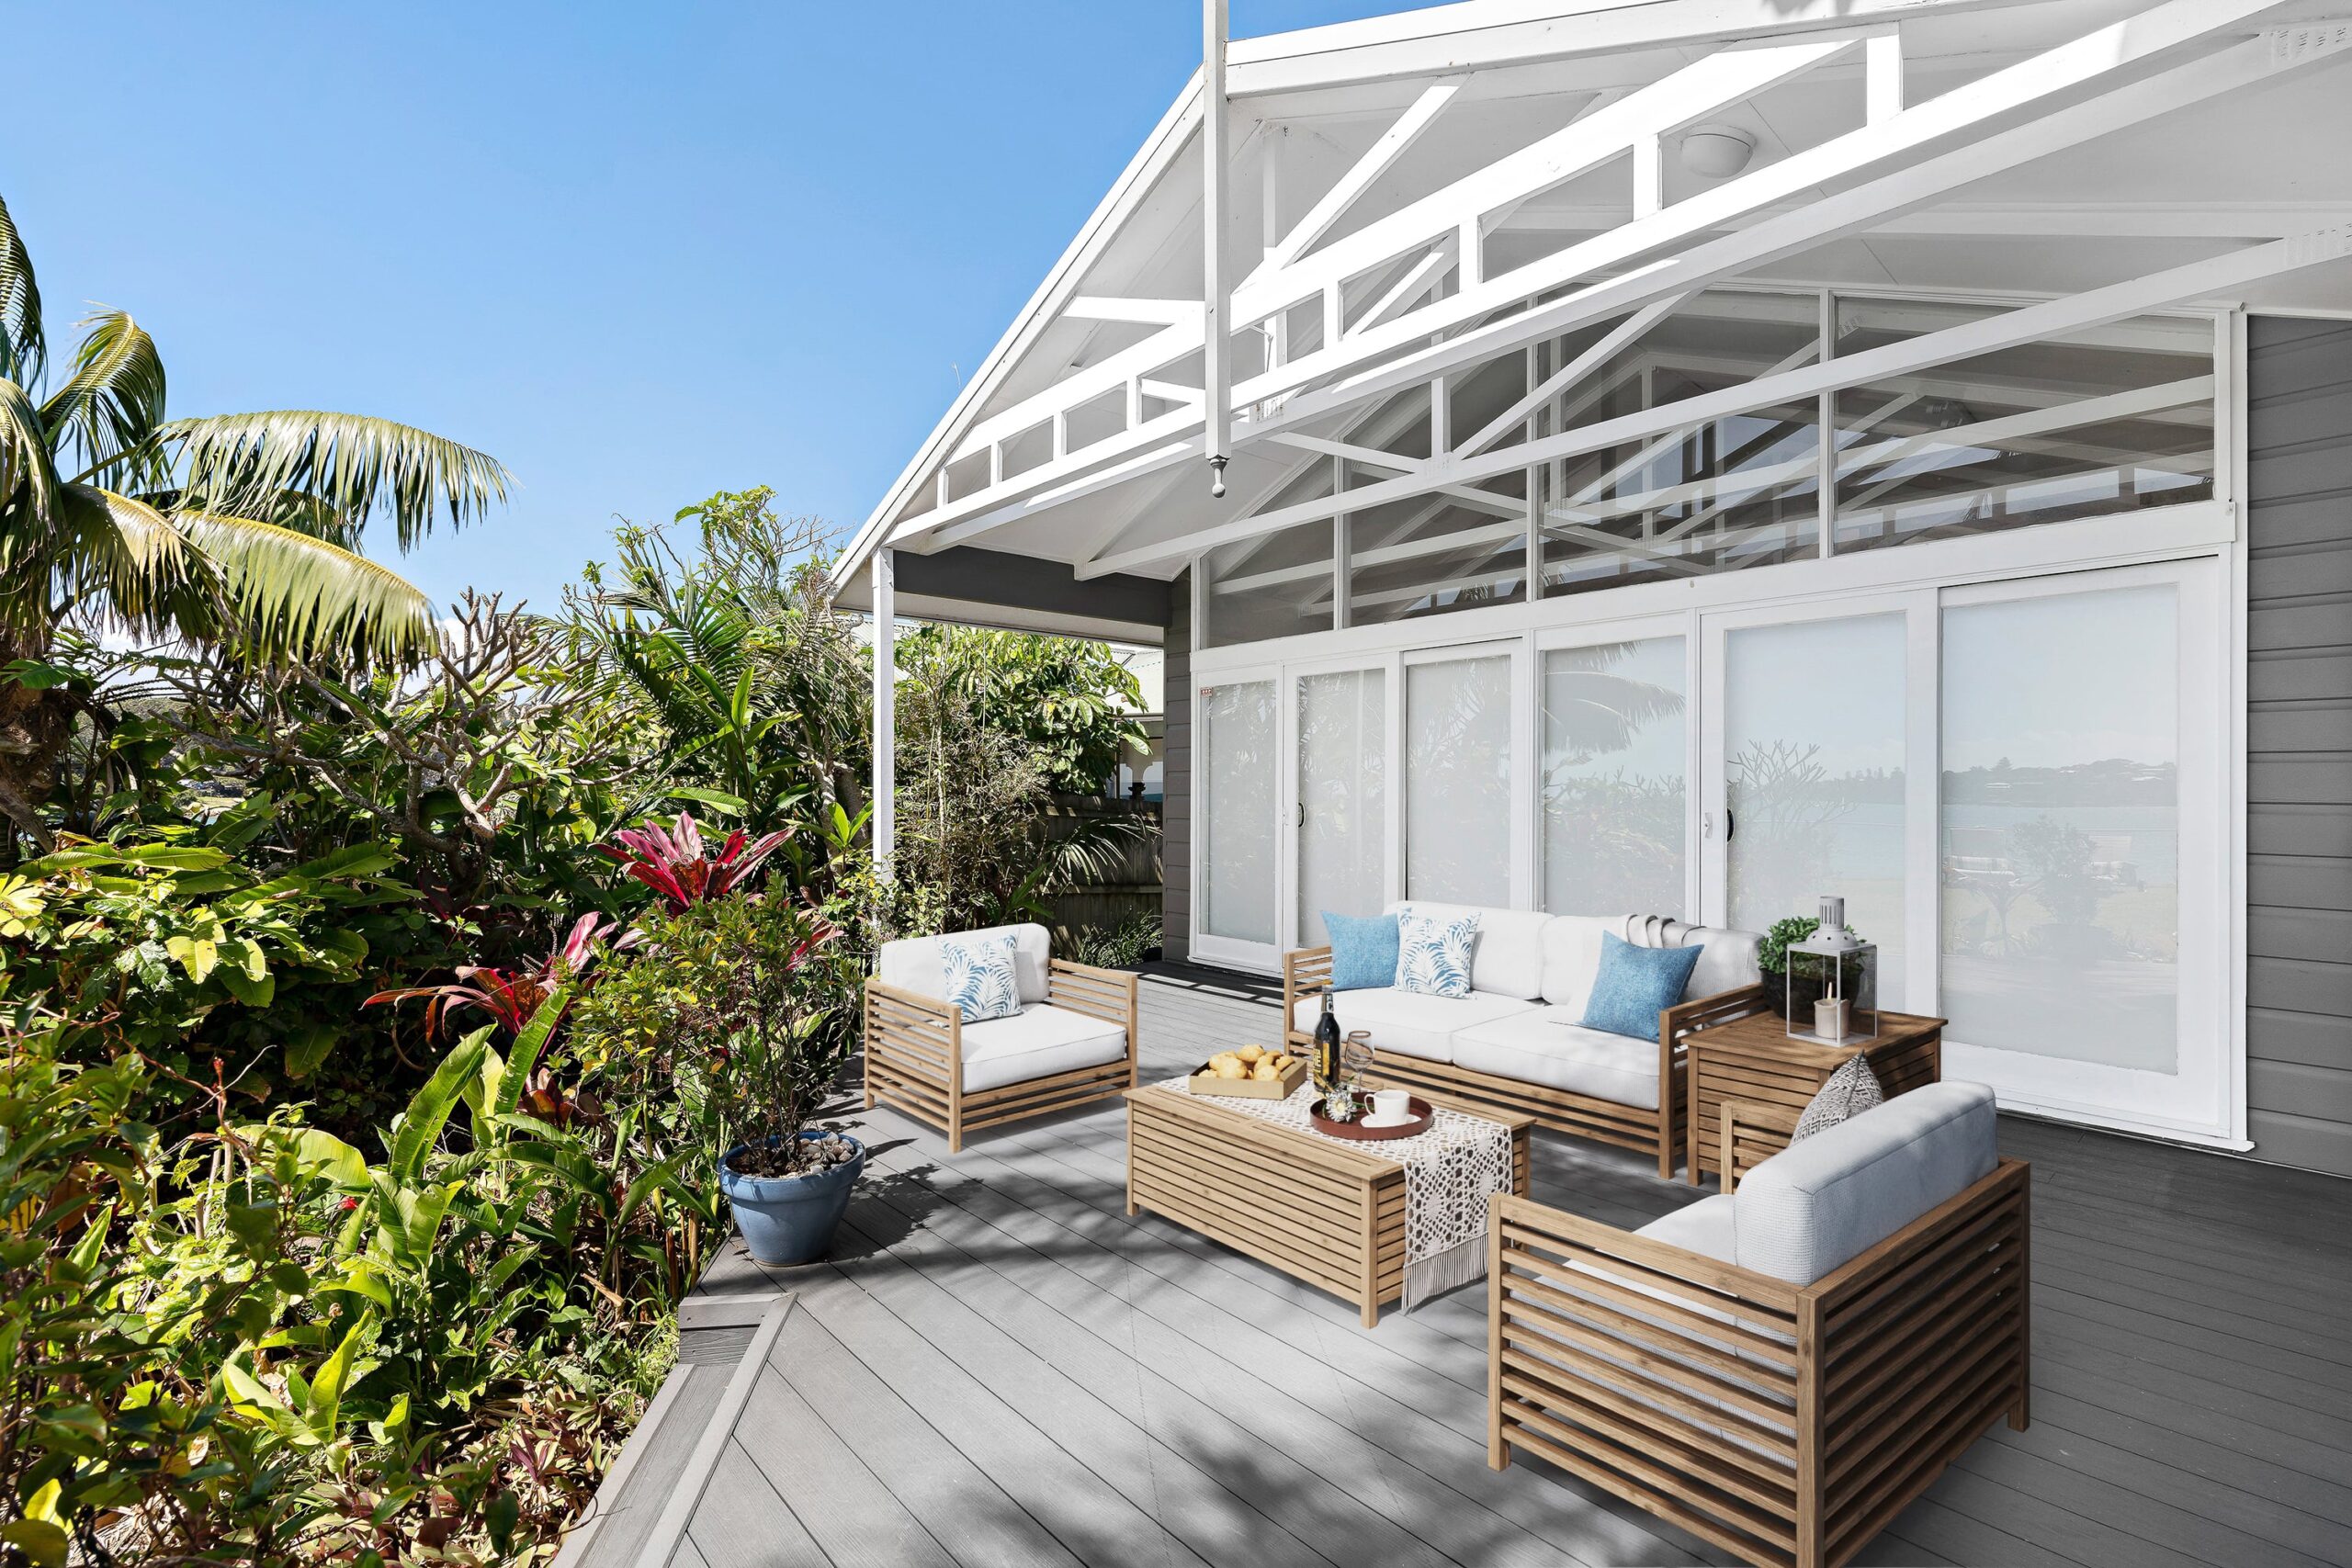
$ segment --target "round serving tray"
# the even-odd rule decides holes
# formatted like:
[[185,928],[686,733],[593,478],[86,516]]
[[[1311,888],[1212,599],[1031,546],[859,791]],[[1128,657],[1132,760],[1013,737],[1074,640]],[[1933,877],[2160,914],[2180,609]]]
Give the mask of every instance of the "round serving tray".
[[1411,1137],[1427,1131],[1433,1122],[1434,1109],[1428,1100],[1415,1095],[1408,1101],[1412,1120],[1391,1126],[1368,1126],[1360,1122],[1342,1122],[1328,1120],[1322,1113],[1323,1100],[1318,1098],[1310,1104],[1310,1118],[1315,1130],[1330,1136],[1355,1141],[1384,1141]]

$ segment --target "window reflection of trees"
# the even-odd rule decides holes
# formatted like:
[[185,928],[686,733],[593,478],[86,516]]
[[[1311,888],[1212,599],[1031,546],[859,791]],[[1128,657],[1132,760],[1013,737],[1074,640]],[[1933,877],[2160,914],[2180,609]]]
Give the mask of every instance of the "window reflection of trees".
[[[1679,691],[1619,671],[1641,644],[1619,642],[1546,654],[1543,783],[1546,908],[1557,913],[1681,913],[1687,786],[1681,771],[1635,776],[1621,766],[1604,773],[1591,770],[1594,761],[1628,751],[1645,727],[1681,716],[1686,704]],[[1669,642],[1679,657],[1680,638]]]
[[1204,689],[1201,716],[1204,793],[1202,819],[1197,826],[1203,845],[1202,931],[1233,940],[1270,943],[1275,942],[1275,890],[1278,886],[1274,800],[1277,734],[1274,682],[1261,680]]

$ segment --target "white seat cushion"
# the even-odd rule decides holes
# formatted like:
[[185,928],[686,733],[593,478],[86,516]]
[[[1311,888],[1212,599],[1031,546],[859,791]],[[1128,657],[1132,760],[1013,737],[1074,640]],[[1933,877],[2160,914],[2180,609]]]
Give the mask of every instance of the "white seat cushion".
[[1542,935],[1543,962],[1541,996],[1575,1021],[1582,1019],[1598,972],[1604,933],[1626,938],[1627,917],[1557,916],[1547,921]]
[[1012,1016],[963,1026],[964,1090],[974,1092],[1124,1059],[1127,1047],[1125,1027],[1081,1012],[1036,1002]]
[[1637,1229],[1635,1235],[1728,1263],[1734,1262],[1736,1251],[1735,1195],[1718,1193],[1685,1206]]
[[1544,954],[1543,932],[1552,917],[1534,912],[1410,900],[1390,905],[1385,912],[1393,914],[1408,906],[1421,915],[1453,919],[1475,914],[1479,921],[1472,956],[1471,977],[1473,990],[1532,1001],[1542,996]]
[[[939,1000],[947,999],[945,968],[938,936],[898,940],[883,944],[876,956],[876,977],[888,985]],[[1015,938],[1014,966],[1019,999],[1024,1004],[1044,1002],[1047,996],[1051,935],[1043,925],[1024,924],[951,933],[963,939],[1010,934]]]
[[[1332,993],[1334,1011],[1343,1033],[1363,1029],[1376,1049],[1441,1062],[1453,1061],[1452,1037],[1459,1031],[1532,1010],[1534,1004],[1514,998],[1475,991],[1466,998],[1446,998],[1384,987]],[[1297,1002],[1295,1027],[1312,1032],[1320,1013],[1320,997],[1309,997]]]
[[1453,1042],[1453,1063],[1462,1067],[1645,1110],[1655,1110],[1658,1104],[1657,1043],[1580,1026],[1577,1015],[1559,1006],[1521,1012],[1457,1032]]

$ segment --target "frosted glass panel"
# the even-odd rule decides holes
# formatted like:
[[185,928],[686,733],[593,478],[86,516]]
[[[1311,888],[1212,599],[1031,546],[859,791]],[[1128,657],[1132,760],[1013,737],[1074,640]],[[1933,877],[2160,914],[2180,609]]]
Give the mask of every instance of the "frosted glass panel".
[[1544,909],[1559,914],[1684,914],[1686,889],[1686,669],[1684,639],[1673,637],[1549,651],[1544,655],[1542,781]]
[[1277,730],[1274,682],[1260,680],[1204,688],[1200,695],[1201,802],[1197,830],[1202,843],[1200,930],[1206,935],[1270,945],[1276,942],[1277,857],[1276,835]]
[[1418,899],[1504,907],[1510,902],[1511,660],[1505,654],[1409,666],[1407,672],[1408,767],[1406,892]]
[[1724,649],[1726,800],[1732,818],[1727,865],[1731,924],[1761,931],[1780,919],[1815,913],[1822,893],[1844,896],[1850,927],[1879,947],[1878,991],[1886,1007],[1904,1008],[1905,628],[1902,615],[1889,614],[1731,630]]
[[1977,1045],[2171,1075],[2178,1071],[2177,589],[2163,584],[1951,608],[1944,613],[1941,814],[1942,998],[1951,1039]]
[[1375,670],[1306,676],[1297,681],[1298,796],[1299,802],[1297,928],[1302,942],[1313,946],[1329,941],[1321,911],[1361,916],[1375,915],[1383,906],[1385,817],[1385,671]]

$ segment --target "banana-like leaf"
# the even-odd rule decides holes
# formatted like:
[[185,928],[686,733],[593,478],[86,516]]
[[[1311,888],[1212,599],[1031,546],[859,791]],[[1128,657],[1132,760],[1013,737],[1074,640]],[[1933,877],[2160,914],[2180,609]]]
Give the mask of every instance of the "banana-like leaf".
[[492,1028],[486,1027],[466,1036],[441,1062],[428,1082],[416,1092],[398,1122],[390,1148],[390,1174],[401,1182],[413,1182],[421,1177],[425,1158],[461,1098],[465,1086],[477,1077]]
[[371,514],[389,513],[403,551],[430,532],[438,517],[457,527],[480,518],[492,503],[505,502],[511,478],[504,467],[481,452],[408,425],[377,418],[316,411],[275,411],[173,420],[161,428],[161,436],[182,461],[182,484],[190,510],[266,516],[290,492],[321,502],[356,530]]
[[28,386],[39,380],[46,364],[40,298],[31,261],[5,201],[0,199],[0,377]]
[[215,513],[183,513],[177,518],[180,527],[219,572],[244,632],[263,657],[300,658],[333,649],[384,664],[408,664],[432,649],[436,635],[429,602],[423,592],[395,572],[335,545],[270,523]]
[[[76,451],[89,473],[135,467],[143,453],[150,468],[160,473],[160,453],[148,443],[164,417],[165,373],[154,342],[127,311],[106,310],[85,319],[85,334],[75,351],[74,375],[41,407],[42,419],[58,453]],[[108,475],[118,486],[125,482],[119,474]]]

